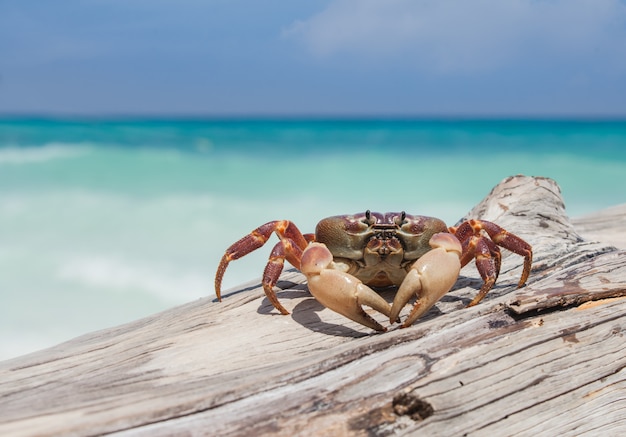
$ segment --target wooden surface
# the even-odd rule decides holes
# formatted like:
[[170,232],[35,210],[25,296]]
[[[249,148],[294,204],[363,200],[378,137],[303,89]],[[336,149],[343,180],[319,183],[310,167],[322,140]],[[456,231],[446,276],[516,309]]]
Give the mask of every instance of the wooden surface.
[[[490,219],[532,243],[536,255],[527,287],[515,289],[521,269],[522,257],[504,253],[502,271],[494,290],[479,305],[465,309],[481,283],[474,265],[466,266],[453,290],[411,328],[377,334],[321,307],[307,292],[303,276],[294,270],[283,274],[279,299],[292,314],[283,317],[269,304],[257,282],[226,293],[223,303],[204,298],[122,326],[85,335],[52,348],[0,363],[0,435],[92,435],[110,433],[117,435],[415,435],[548,435],[626,435],[626,258],[624,232],[625,205],[570,222],[557,185],[549,179],[518,176],[503,181],[467,216]],[[391,300],[392,290],[382,294]],[[383,318],[373,314],[381,323],[388,324]]]

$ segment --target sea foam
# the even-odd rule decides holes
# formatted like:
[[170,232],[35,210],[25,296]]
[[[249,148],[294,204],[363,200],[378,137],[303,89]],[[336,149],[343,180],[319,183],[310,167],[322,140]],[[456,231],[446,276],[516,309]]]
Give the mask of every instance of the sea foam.
[[45,145],[34,147],[20,147],[14,146],[4,147],[0,147],[0,165],[39,163],[57,159],[63,159],[75,157],[87,154],[92,148],[86,144],[75,144],[49,143]]
[[151,263],[140,260],[131,260],[113,256],[106,256],[102,254],[76,254],[64,262],[57,271],[59,280],[88,289],[101,290],[110,293],[141,293],[150,294],[158,298],[166,305],[172,305],[183,301],[206,296],[209,281],[203,272],[190,272],[159,263]]

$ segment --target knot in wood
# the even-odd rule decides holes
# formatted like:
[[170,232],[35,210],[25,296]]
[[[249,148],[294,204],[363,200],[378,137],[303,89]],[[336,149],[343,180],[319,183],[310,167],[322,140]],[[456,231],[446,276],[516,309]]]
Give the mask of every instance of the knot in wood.
[[434,409],[432,405],[415,395],[408,393],[401,393],[393,397],[392,405],[394,413],[399,416],[408,415],[412,420],[419,421],[425,420],[434,413]]

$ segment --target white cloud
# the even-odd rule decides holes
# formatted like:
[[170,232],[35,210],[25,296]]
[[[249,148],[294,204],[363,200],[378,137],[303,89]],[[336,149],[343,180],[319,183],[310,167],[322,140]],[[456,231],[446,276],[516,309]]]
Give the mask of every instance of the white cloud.
[[530,58],[548,59],[552,56],[575,59],[586,56],[603,56],[607,59],[622,59],[626,57],[626,4],[619,0],[464,0],[336,0],[320,13],[305,20],[295,22],[284,32],[284,36],[302,40],[313,54],[322,58],[348,54],[371,60],[378,60],[399,57],[413,59],[415,65],[438,71],[479,71],[514,65]]

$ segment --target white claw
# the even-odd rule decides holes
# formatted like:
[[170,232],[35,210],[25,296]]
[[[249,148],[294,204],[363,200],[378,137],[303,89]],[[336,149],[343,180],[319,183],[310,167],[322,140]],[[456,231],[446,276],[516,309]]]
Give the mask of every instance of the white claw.
[[357,278],[347,273],[332,268],[333,257],[325,245],[320,243],[311,243],[303,253],[301,261],[301,270],[307,277],[309,291],[322,305],[358,323],[378,331],[387,330],[364,311],[361,305],[366,305],[380,312],[386,316],[390,316],[390,306],[381,296],[365,285]]
[[414,263],[402,283],[394,299],[390,313],[391,324],[397,320],[401,310],[409,301],[412,296],[416,295],[417,299],[409,315],[402,325],[402,327],[410,326],[418,318],[426,312],[452,288],[458,277],[461,268],[460,259],[462,248],[457,238],[450,233],[437,233],[431,238],[429,243],[433,249],[425,254]]

